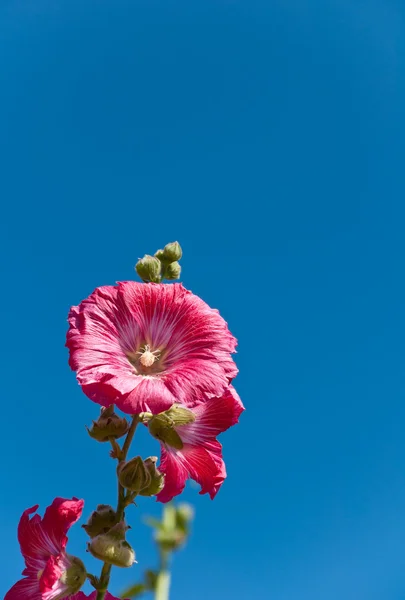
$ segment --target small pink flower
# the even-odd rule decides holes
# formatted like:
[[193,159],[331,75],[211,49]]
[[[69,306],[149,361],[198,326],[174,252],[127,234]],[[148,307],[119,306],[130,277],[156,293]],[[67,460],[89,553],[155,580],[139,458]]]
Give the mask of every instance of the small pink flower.
[[75,498],[68,500],[56,498],[46,510],[43,519],[37,513],[30,519],[30,515],[36,512],[38,505],[24,511],[18,527],[18,538],[26,566],[23,572],[24,577],[13,586],[6,595],[4,600],[58,600],[69,595],[69,588],[66,583],[64,575],[73,569],[79,568],[79,576],[85,578],[85,571],[80,560],[69,555],[64,551],[68,540],[66,536],[67,531],[81,516],[84,502]]
[[[163,421],[162,434],[155,435],[161,442],[161,461],[159,469],[165,476],[165,485],[161,492],[157,495],[157,499],[162,502],[167,502],[183,491],[187,479],[191,478],[201,485],[200,494],[208,493],[213,500],[226,476],[225,464],[222,458],[222,446],[216,439],[217,435],[237,423],[240,415],[244,409],[243,405],[235,389],[231,385],[221,398],[213,398],[202,404],[188,410],[193,413],[195,420],[184,425],[176,424],[173,429],[180,439],[180,444],[166,428]],[[151,433],[153,428],[150,424]],[[181,408],[179,404],[175,406]]]
[[105,407],[115,403],[122,411],[131,414],[149,412],[156,414],[167,409],[176,402],[192,406],[216,396],[221,396],[237,373],[237,369],[230,355],[235,349],[236,341],[229,331],[226,323],[216,310],[212,309],[197,296],[188,291],[180,284],[163,284],[123,282],[115,286],[107,286],[98,288],[78,306],[70,308],[69,327],[66,344],[70,352],[69,364],[76,373],[78,381],[89,398]]

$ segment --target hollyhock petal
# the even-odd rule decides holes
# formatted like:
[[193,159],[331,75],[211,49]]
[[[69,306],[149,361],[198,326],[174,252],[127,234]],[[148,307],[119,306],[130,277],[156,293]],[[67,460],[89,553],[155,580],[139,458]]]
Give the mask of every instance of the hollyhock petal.
[[76,498],[69,500],[61,498],[56,498],[50,506],[46,509],[42,524],[43,530],[58,544],[61,549],[65,548],[67,540],[66,535],[68,530],[81,516],[84,504],[84,501]]
[[69,314],[69,327],[66,344],[70,352],[69,364],[77,374],[77,379],[83,390],[92,400],[104,406],[114,403],[125,412],[135,414],[146,410],[155,414],[167,409],[176,401],[191,407],[223,393],[237,373],[237,369],[229,354],[235,351],[236,341],[229,331],[226,323],[219,313],[179,284],[142,284],[134,282],[121,282],[117,285],[98,288],[78,306],[72,308]]
[[18,538],[22,554],[25,560],[27,567],[22,574],[26,575],[30,575],[32,569],[37,570],[44,567],[47,557],[52,554],[58,554],[61,548],[57,541],[44,530],[42,524],[42,520],[40,516],[36,514],[30,520],[29,516],[38,510],[38,505],[24,511],[20,520],[18,528]]
[[180,458],[173,452],[168,450],[162,445],[159,469],[165,476],[165,484],[163,490],[156,496],[157,500],[163,503],[169,502],[174,497],[182,493],[185,486],[188,475],[187,469]]
[[163,489],[157,496],[157,500],[161,502],[167,502],[183,491],[185,484],[187,478],[191,478],[201,485],[201,489],[200,494],[208,493],[213,500],[223,482],[226,477],[226,472],[225,465],[222,459],[222,448],[220,443],[216,441],[212,441],[209,446],[209,450],[201,446],[184,445],[183,450],[167,449],[162,448],[161,462],[159,468],[165,475],[165,485]]
[[133,369],[125,353],[140,343],[140,330],[132,316],[118,294],[118,288],[113,286],[105,286],[96,289],[79,307],[71,307],[68,320],[70,326],[67,336],[67,345],[70,350],[69,363],[72,369],[76,371],[79,383],[84,386],[101,384],[106,384],[115,374],[115,396],[131,391],[131,386],[128,382],[133,376]]
[[31,556],[41,556],[42,554],[37,546],[37,536],[38,526],[41,522],[41,517],[37,515],[30,519],[30,515],[36,512],[40,505],[36,505],[24,511],[21,517],[18,527],[18,539],[22,554],[25,558]]
[[55,586],[58,582],[63,572],[60,565],[59,557],[50,556],[43,571],[39,581],[39,587],[42,595],[48,592],[52,592]]
[[99,404],[102,406],[107,407],[112,404],[116,404],[119,400],[121,396],[116,389],[106,383],[100,383],[96,384],[92,384],[82,385],[82,389],[85,394],[89,398],[94,402]]
[[205,403],[197,406],[192,410],[195,416],[195,422],[177,428],[177,431],[184,443],[195,444],[200,444],[213,439],[218,435],[237,423],[240,415],[245,410],[239,396],[233,386],[230,386],[220,398],[212,398]]
[[120,406],[122,411],[131,414],[142,412],[149,412],[157,414],[170,408],[177,399],[169,390],[162,380],[156,379],[149,379],[145,377],[133,390],[129,395],[121,399]]
[[216,362],[210,362],[206,360],[192,359],[178,365],[175,368],[169,369],[165,381],[167,386],[178,400],[188,406],[192,406],[199,402],[207,398],[221,396],[229,385],[229,380],[221,364]]
[[[69,597],[69,600],[96,600],[97,594],[96,590],[87,596],[82,592],[81,591],[76,594]],[[115,597],[112,595],[107,591],[105,595],[105,600],[119,600],[121,599]]]
[[42,600],[42,596],[39,590],[38,579],[24,578],[26,579],[19,580],[6,594],[3,600]]

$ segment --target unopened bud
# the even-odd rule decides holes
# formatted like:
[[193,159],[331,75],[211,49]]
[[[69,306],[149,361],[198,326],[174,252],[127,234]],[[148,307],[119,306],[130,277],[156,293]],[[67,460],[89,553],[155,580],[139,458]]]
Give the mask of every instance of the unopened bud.
[[95,511],[93,511],[86,524],[82,526],[90,537],[93,538],[101,533],[105,533],[109,531],[114,525],[116,521],[116,513],[110,505],[106,505],[100,504]]
[[86,569],[83,563],[79,558],[67,555],[67,559],[70,564],[66,570],[62,574],[59,581],[66,589],[64,593],[63,592],[63,597],[74,595],[78,592],[85,582],[87,575]]
[[175,404],[169,410],[154,416],[149,420],[148,425],[151,435],[160,441],[174,448],[179,450],[183,448],[183,442],[178,432],[175,428],[178,426],[186,425],[195,422],[195,416],[192,411],[179,405]]
[[151,435],[160,441],[171,446],[179,450],[183,449],[183,443],[179,435],[175,430],[173,420],[164,413],[162,413],[152,417],[147,424]]
[[88,545],[88,549],[94,557],[107,563],[120,567],[130,567],[135,562],[135,552],[125,538],[125,533],[128,528],[123,521],[113,527],[109,532],[96,536]]
[[114,407],[112,404],[110,407],[103,409],[100,416],[97,421],[93,421],[91,429],[86,428],[90,436],[100,442],[104,442],[109,441],[110,438],[118,439],[126,434],[129,428],[129,423],[125,418],[121,417],[114,412]]
[[151,477],[151,481],[149,485],[138,493],[142,496],[152,496],[157,494],[163,489],[165,481],[165,477],[163,473],[160,472],[156,466],[157,458],[153,456],[145,459],[144,463]]
[[139,493],[142,490],[149,486],[151,482],[151,476],[146,465],[140,456],[138,456],[126,462],[119,464],[117,470],[118,478],[121,485],[125,488],[133,492]]
[[143,258],[138,260],[135,267],[136,271],[141,279],[146,282],[160,282],[161,264],[160,260],[157,258],[146,254]]
[[159,250],[155,253],[155,257],[157,257],[163,264],[167,265],[176,261],[180,260],[182,256],[182,250],[180,245],[177,241],[175,242],[169,243],[165,246],[163,250]]
[[164,414],[172,420],[174,426],[179,426],[189,424],[195,422],[195,417],[194,413],[190,410],[177,404],[173,404]]
[[177,262],[173,262],[167,266],[164,272],[164,278],[168,280],[175,280],[180,278],[181,271],[181,267],[179,263]]

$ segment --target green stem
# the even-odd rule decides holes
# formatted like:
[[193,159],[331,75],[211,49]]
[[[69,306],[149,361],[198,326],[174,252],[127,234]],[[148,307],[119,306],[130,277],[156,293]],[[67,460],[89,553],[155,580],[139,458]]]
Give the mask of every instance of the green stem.
[[160,558],[160,567],[156,582],[155,593],[155,600],[169,600],[169,592],[170,588],[171,576],[169,568],[169,555],[166,551],[161,551]]
[[135,431],[139,421],[139,415],[133,415],[132,423],[128,432],[122,448],[122,456],[120,462],[122,462],[126,460],[127,454],[135,433]]
[[169,570],[163,570],[159,572],[156,583],[155,600],[169,600],[169,595],[171,575]]
[[[104,600],[110,580],[112,565],[108,563],[103,563],[103,565],[99,579],[100,583],[100,589],[97,590],[96,600]],[[119,463],[124,462],[125,461],[139,421],[139,415],[133,415],[132,423],[125,439],[119,458]],[[118,481],[118,496],[116,514],[116,522],[118,523],[123,519],[126,506],[125,495],[125,490]]]

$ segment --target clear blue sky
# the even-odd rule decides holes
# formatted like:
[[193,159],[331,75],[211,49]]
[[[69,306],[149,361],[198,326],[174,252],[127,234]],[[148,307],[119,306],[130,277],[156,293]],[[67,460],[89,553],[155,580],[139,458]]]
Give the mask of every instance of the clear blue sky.
[[[135,259],[177,238],[184,247],[183,283],[222,311],[239,341],[237,388],[247,407],[240,426],[222,437],[230,477],[213,503],[189,487],[184,497],[196,505],[197,517],[190,546],[174,562],[174,600],[269,598],[273,600],[402,600],[405,596],[405,299],[404,269],[405,171],[405,5],[391,0],[159,0],[0,0],[0,156],[1,234],[2,394],[1,597],[19,576],[23,566],[16,540],[16,524],[23,509],[39,502],[44,508],[56,495],[84,497],[87,516],[98,502],[114,502],[114,472],[106,448],[89,440],[84,429],[98,409],[83,396],[68,365],[64,346],[67,310],[99,285],[133,277]],[[154,559],[149,529],[139,523],[141,514],[160,510],[151,500],[129,515],[140,566],[114,574],[112,592],[118,592]],[[71,534],[70,552],[84,556],[85,535],[78,526]],[[156,453],[156,446],[141,434],[137,446]]]

